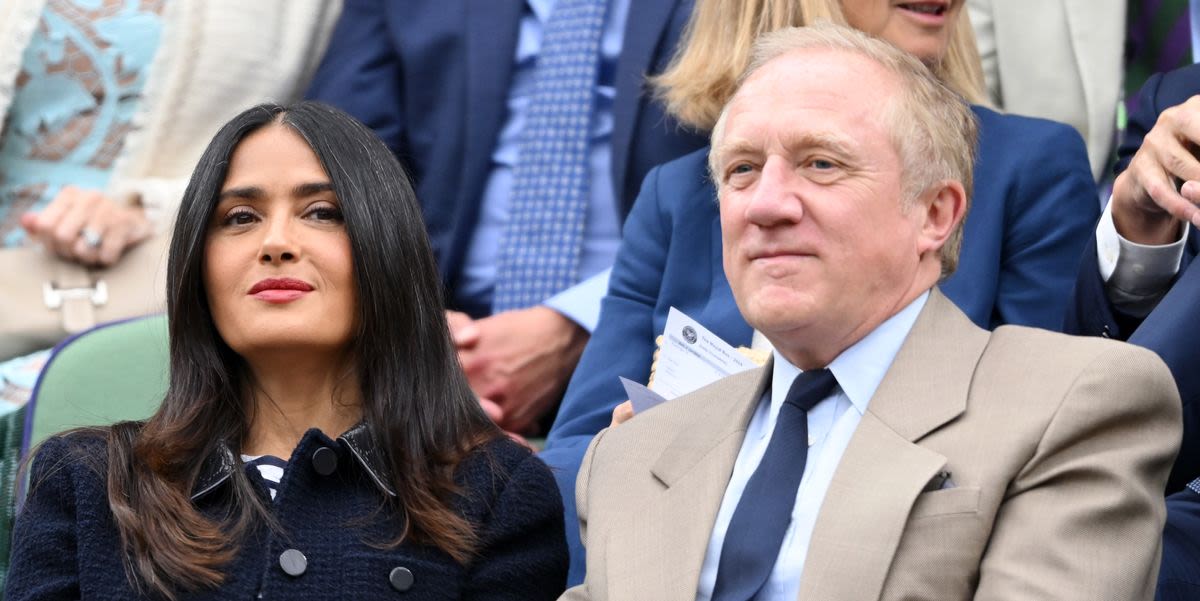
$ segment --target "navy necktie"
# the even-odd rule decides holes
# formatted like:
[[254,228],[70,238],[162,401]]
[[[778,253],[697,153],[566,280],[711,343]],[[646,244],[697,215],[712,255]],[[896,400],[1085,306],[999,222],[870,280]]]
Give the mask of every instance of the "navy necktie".
[[781,409],[769,444],[758,466],[747,483],[727,530],[722,549],[712,601],[747,601],[754,598],[766,582],[774,566],[794,508],[797,491],[805,469],[808,445],[807,413],[814,406],[829,395],[838,382],[828,369],[803,371],[793,382]]
[[607,0],[558,0],[547,23],[535,73],[535,83],[519,145],[519,160],[514,169],[508,222],[497,260],[497,277],[493,299],[494,313],[533,306],[577,282],[589,196],[589,135]]

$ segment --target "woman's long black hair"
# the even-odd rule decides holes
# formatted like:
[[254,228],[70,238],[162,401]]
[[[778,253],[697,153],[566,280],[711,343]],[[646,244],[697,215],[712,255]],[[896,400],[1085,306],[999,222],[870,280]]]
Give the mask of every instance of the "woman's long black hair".
[[289,127],[309,144],[327,173],[340,203],[352,249],[358,304],[350,356],[355,359],[365,421],[398,496],[393,502],[404,523],[403,538],[434,545],[464,563],[476,544],[472,526],[454,511],[454,466],[476,446],[501,435],[484,414],[461,372],[446,324],[435,263],[412,186],[402,167],[371,131],[341,111],[319,103],[303,102],[289,106],[264,104],[242,112],[218,132],[201,157],[183,197],[170,248],[168,279],[170,382],[162,407],[144,424],[119,423],[109,431],[108,494],[135,586],[173,598],[177,592],[219,585],[223,567],[236,553],[240,536],[270,515],[241,470],[234,470],[229,517],[217,523],[198,513],[189,498],[205,459],[223,442],[237,449],[248,430],[251,413],[245,393],[249,377],[245,363],[218,335],[204,288],[204,248],[209,224],[234,150],[247,135],[267,126]]

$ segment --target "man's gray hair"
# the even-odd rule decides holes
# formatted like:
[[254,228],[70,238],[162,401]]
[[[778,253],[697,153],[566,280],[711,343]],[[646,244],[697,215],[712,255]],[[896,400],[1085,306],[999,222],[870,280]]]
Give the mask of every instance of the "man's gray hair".
[[[952,180],[960,182],[966,191],[968,207],[972,190],[973,170],[978,134],[978,122],[966,102],[938,79],[918,59],[888,43],[852,29],[827,22],[819,22],[811,26],[786,28],[763,35],[755,43],[749,64],[738,80],[739,93],[744,82],[761,68],[775,59],[801,50],[834,50],[861,56],[878,64],[900,80],[900,94],[889,98],[885,110],[893,145],[901,158],[904,171],[904,186],[902,202],[911,205],[920,195],[938,182]],[[962,241],[962,221],[940,249],[943,279],[956,269]],[[736,93],[722,111],[712,133],[709,166],[719,191],[719,148],[729,107],[737,97]]]

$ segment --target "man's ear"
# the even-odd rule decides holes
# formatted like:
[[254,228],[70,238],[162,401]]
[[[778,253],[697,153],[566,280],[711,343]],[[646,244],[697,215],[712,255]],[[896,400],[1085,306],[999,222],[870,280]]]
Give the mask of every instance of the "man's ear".
[[967,210],[967,195],[961,183],[955,180],[943,180],[930,187],[920,198],[914,210],[918,211],[922,224],[918,240],[918,252],[923,256],[929,251],[938,251],[945,244],[947,239],[964,218]]

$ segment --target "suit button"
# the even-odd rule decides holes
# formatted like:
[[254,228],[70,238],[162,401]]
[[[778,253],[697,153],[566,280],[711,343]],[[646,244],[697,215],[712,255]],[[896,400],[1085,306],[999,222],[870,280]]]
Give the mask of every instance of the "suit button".
[[307,563],[305,555],[297,549],[289,549],[280,554],[279,561],[280,566],[285,573],[294,577],[299,577],[306,571]]
[[399,592],[405,592],[410,589],[414,581],[414,577],[411,571],[404,567],[397,567],[392,569],[389,575],[389,582],[394,589]]
[[320,447],[312,454],[312,463],[314,468],[317,473],[323,476],[328,476],[334,473],[337,467],[338,461],[337,454],[333,449],[326,447]]

